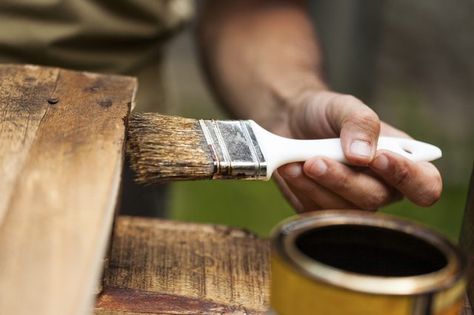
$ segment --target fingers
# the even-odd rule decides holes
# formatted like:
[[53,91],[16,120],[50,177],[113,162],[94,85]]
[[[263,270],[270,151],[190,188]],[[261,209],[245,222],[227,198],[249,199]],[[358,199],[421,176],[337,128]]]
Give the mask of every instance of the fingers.
[[[309,178],[302,172],[300,176],[296,178],[287,179],[287,183],[291,190],[298,196],[303,196],[308,199],[304,201],[304,205],[312,205],[313,208],[318,209],[337,209],[358,208],[340,196],[328,190],[322,186],[317,183],[313,181]],[[309,210],[314,210],[307,207],[304,207]],[[298,199],[302,200],[301,198]]]
[[314,181],[353,204],[358,208],[368,210],[375,210],[395,200],[400,198],[399,194],[393,189],[387,186],[384,182],[370,174],[352,169],[348,166],[326,158],[316,157],[305,162],[304,167],[304,173]]
[[356,170],[351,167],[323,157],[317,157],[310,159],[303,164],[299,163],[290,164],[280,168],[279,172],[285,180],[287,188],[298,202],[298,211],[306,211],[322,209],[358,208],[368,210],[375,210],[396,200],[400,200],[403,195],[416,204],[422,206],[430,206],[439,199],[442,188],[441,176],[436,168],[431,163],[425,162],[416,163],[394,153],[386,151],[378,151],[374,160],[366,170]]
[[297,207],[297,212],[301,213],[305,212],[314,211],[322,209],[322,207],[318,205],[315,201],[310,198],[304,193],[296,188],[289,185],[289,186],[293,194],[299,201],[302,207],[298,208]]
[[336,94],[332,100],[330,106],[326,107],[328,120],[334,123],[334,128],[340,131],[341,142],[345,156],[349,163],[355,165],[367,165],[373,158],[375,154],[380,128],[380,121],[377,114],[355,97],[348,95],[342,95]]
[[[388,202],[393,200],[393,193],[381,183],[368,175],[360,173],[355,183],[361,187],[360,191],[351,187],[354,183],[352,176],[356,172],[351,170],[346,166],[334,161],[327,160],[329,165],[326,174],[312,175],[313,179],[306,174],[312,174],[313,170],[307,172],[308,162],[304,164],[304,173],[300,163],[289,164],[279,169],[279,173],[284,177],[288,186],[296,197],[297,197],[306,211],[318,209],[352,209],[357,208],[373,210]],[[379,189],[370,190],[378,186]],[[377,183],[368,184],[373,181]]]
[[306,209],[305,208],[299,198],[299,196],[296,196],[291,190],[286,183],[285,179],[279,174],[279,170],[278,170],[273,173],[273,177],[283,194],[286,199],[293,207],[297,212],[302,212]]
[[394,153],[386,151],[379,151],[376,156],[373,162],[369,165],[371,169],[382,177],[386,182],[394,187],[407,197],[411,201],[418,205],[428,207],[437,201],[440,197],[442,189],[442,181],[439,171],[430,162],[421,162],[415,163]]

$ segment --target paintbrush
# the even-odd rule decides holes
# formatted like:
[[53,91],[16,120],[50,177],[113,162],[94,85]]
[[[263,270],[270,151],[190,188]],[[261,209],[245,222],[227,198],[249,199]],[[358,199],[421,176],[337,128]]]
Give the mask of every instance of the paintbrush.
[[[149,113],[133,113],[129,120],[127,149],[129,154],[132,168],[136,173],[136,182],[148,184],[168,181],[206,179],[237,179],[268,180],[275,169],[282,165],[292,162],[304,161],[315,156],[323,156],[346,163],[339,138],[315,140],[298,140],[281,137],[266,130],[251,120],[200,120]],[[430,161],[441,157],[441,149],[423,142],[405,138],[379,137],[377,149],[389,150],[415,161]]]

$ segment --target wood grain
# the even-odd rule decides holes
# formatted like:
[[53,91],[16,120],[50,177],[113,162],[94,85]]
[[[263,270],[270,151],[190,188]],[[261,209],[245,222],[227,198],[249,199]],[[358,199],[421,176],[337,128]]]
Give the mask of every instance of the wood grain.
[[195,224],[154,219],[119,217],[116,222],[109,264],[104,274],[104,290],[97,303],[95,315],[170,314],[262,314],[268,306],[269,276],[269,259],[270,251],[268,242],[248,232],[238,229],[212,225]]
[[0,136],[0,173],[2,177],[0,183],[0,223],[6,212],[7,205],[14,187],[14,183],[19,173],[22,168],[28,152],[36,134],[37,129],[48,108],[47,100],[54,88],[59,73],[58,69],[44,69],[32,67],[21,68],[19,67],[0,67]]
[[11,66],[0,66],[0,190],[0,293],[0,314],[34,314],[41,315],[88,314],[91,310],[94,289],[99,278],[108,237],[110,233],[122,166],[125,123],[136,88],[135,80],[127,77],[98,75],[50,68]]

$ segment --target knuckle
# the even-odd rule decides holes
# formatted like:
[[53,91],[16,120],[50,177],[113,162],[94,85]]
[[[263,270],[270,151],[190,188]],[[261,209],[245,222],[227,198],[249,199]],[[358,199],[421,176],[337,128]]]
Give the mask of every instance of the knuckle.
[[376,192],[378,193],[372,193],[365,198],[361,205],[363,209],[368,210],[375,210],[379,208],[383,205],[384,205],[387,200],[387,196],[386,194],[381,192]]
[[374,130],[378,132],[380,128],[380,122],[378,117],[374,112],[370,110],[371,111],[366,111],[357,113],[357,114],[352,117],[352,123],[365,130],[370,131]]
[[362,103],[360,100],[352,95],[346,94],[340,94],[334,97],[334,102],[338,104],[359,105],[363,104]]
[[406,167],[402,166],[395,169],[392,176],[393,176],[393,182],[396,187],[405,186],[408,181],[409,181],[410,175],[409,169]]
[[334,182],[335,189],[340,192],[343,193],[347,191],[350,191],[352,187],[350,177],[348,174],[340,173],[338,177],[338,180]]
[[371,110],[367,108],[369,110],[359,112],[355,116],[354,114],[354,119],[358,122],[364,125],[366,125],[379,126],[380,122],[379,118],[376,113]]
[[352,128],[360,130],[372,137],[378,136],[380,129],[380,121],[376,113],[371,110],[367,108],[367,110],[360,111],[346,118],[347,119],[343,122]]

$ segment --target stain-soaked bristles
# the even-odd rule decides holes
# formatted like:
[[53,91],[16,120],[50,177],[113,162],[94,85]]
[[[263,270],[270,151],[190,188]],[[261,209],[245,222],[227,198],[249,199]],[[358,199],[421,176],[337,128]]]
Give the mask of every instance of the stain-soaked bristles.
[[171,116],[165,116],[153,113],[133,113],[129,120],[127,151],[130,157],[131,165],[136,174],[136,182],[148,184],[179,180],[188,180],[212,178],[214,171],[214,163],[198,120]]

